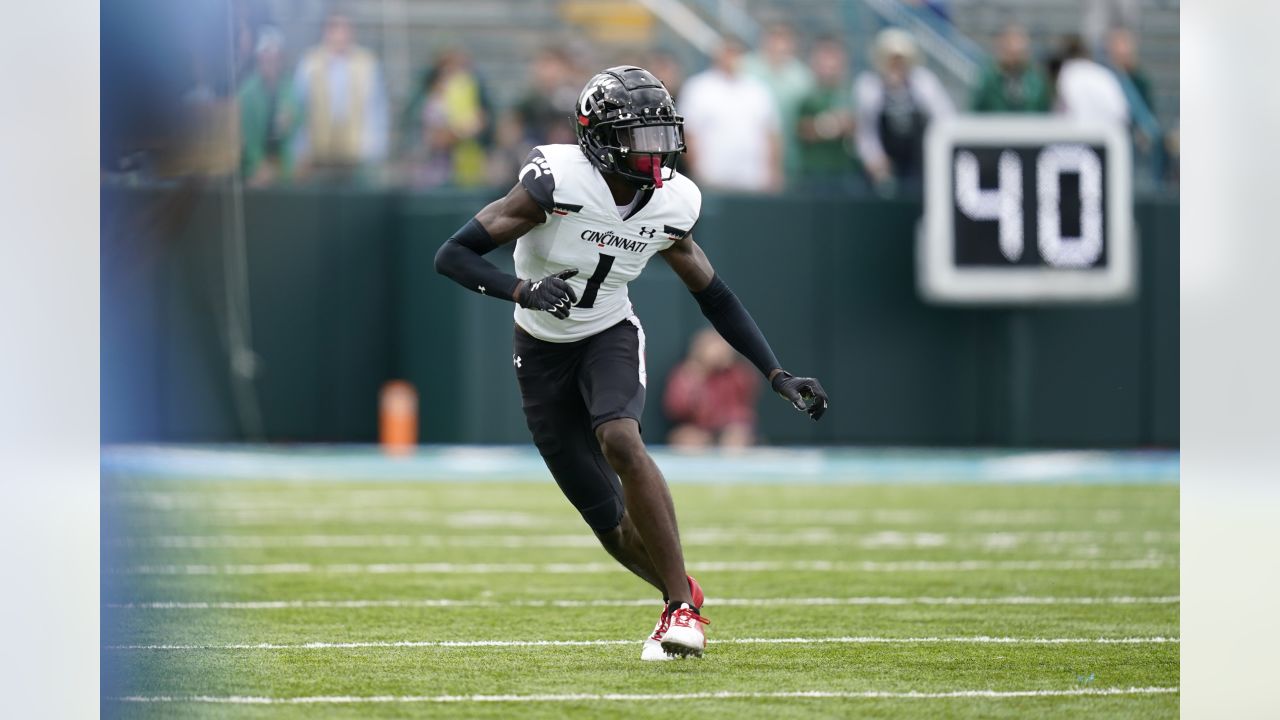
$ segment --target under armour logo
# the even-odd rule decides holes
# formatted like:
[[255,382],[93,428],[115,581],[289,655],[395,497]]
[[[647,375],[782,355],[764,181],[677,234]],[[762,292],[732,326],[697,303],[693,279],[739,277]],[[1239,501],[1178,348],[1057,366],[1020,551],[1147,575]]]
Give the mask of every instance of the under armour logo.
[[643,237],[649,238],[653,238],[657,230],[656,228],[652,229],[642,226],[638,234]]
[[517,368],[522,368],[522,358],[518,355],[513,355],[513,365]]
[[485,286],[482,285],[478,286],[478,290],[481,294],[485,294],[486,290]]

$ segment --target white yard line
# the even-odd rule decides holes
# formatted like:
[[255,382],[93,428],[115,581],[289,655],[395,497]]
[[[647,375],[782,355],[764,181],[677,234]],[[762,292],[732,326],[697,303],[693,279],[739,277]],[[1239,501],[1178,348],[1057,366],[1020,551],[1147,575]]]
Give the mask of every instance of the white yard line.
[[[107,510],[125,519],[134,513],[151,516],[159,514],[180,518],[186,514],[200,526],[308,523],[315,522],[409,523],[460,528],[556,527],[573,529],[559,508],[516,509],[430,510],[430,500],[397,505],[378,504],[307,504],[313,501],[303,498],[280,506],[265,505],[263,499],[233,505],[161,503],[154,506],[108,503]],[[1079,521],[1116,525],[1137,513],[1135,520],[1178,523],[1176,510],[1157,516],[1141,508],[1039,508],[950,510],[945,508],[882,508],[860,509],[806,508],[747,509],[734,518],[752,526],[823,525],[835,526],[948,524],[953,525],[1007,525],[1030,526]],[[696,522],[706,517],[706,513],[690,512],[689,521]]]
[[[740,529],[705,528],[684,531],[681,540],[685,546],[841,546],[854,545],[866,548],[919,548],[969,546],[993,549],[1007,549],[1029,544],[1063,547],[1089,543],[1134,543],[1147,544],[1179,541],[1179,533],[1155,531],[1098,531],[1076,530],[994,532],[915,532],[885,531],[865,533],[838,533],[830,528],[814,528],[793,532],[758,532]],[[193,549],[229,548],[240,549],[292,548],[431,547],[554,548],[596,548],[600,542],[587,533],[546,535],[534,534],[464,535],[410,534],[329,535],[325,534],[295,535],[162,535],[113,538],[107,542],[111,546],[136,548]]]
[[[393,648],[530,647],[557,647],[639,645],[640,641],[634,639],[608,640],[525,640],[421,641],[373,641],[317,642],[294,644],[259,643],[241,644],[128,644],[103,646],[108,650],[305,650],[328,649]],[[708,640],[708,644],[883,644],[900,645],[923,644],[985,644],[1040,645],[1094,644],[1105,645],[1177,644],[1181,639],[1173,637],[1026,638],[981,636],[955,637],[900,637],[843,636],[835,637],[732,638]]]
[[[225,601],[171,601],[112,603],[105,604],[108,609],[187,610],[350,609],[377,608],[442,608],[547,607],[570,608],[609,607],[647,607],[660,605],[657,599],[547,600],[523,600],[501,601],[429,598],[412,599],[363,600],[357,599],[329,600]],[[997,605],[1104,605],[1179,604],[1180,596],[1137,597],[1133,596],[1090,597],[1008,596],[1004,597],[843,597],[767,598],[711,598],[706,601],[706,607],[743,606],[747,607],[808,606],[896,606],[929,605],[978,606]]]
[[306,506],[303,499],[303,505],[277,508],[257,506],[246,508],[108,508],[108,514],[113,512],[127,525],[131,512],[150,517],[162,512],[169,515],[168,522],[181,522],[200,526],[263,525],[325,522],[373,524],[393,524],[398,523],[429,527],[470,528],[538,528],[556,526],[566,529],[574,527],[565,522],[562,514],[496,510],[446,512],[409,507]]
[[[623,567],[615,563],[596,562],[580,563],[438,563],[316,564],[306,563],[232,564],[149,564],[107,569],[106,573],[121,575],[259,575],[292,574],[585,574],[625,572]],[[789,571],[818,572],[934,572],[1003,571],[1142,570],[1174,568],[1178,566],[1176,556],[1151,556],[1146,558],[1106,561],[1071,560],[972,560],[932,561],[706,561],[689,563],[688,568],[695,572],[766,572]]]
[[[980,508],[960,510],[952,510],[945,508],[882,508],[860,509],[820,508],[773,508],[742,511],[740,518],[748,524],[770,524],[775,523],[805,525],[912,524],[945,522],[954,524],[985,525],[1030,525],[1054,523],[1071,518],[1114,525],[1132,513],[1148,513],[1142,508]],[[1178,517],[1174,509],[1169,515],[1162,518],[1176,522]]]
[[977,689],[934,692],[858,691],[826,691],[738,692],[730,691],[658,694],[541,694],[519,695],[347,696],[275,697],[247,696],[129,696],[106,698],[114,702],[139,703],[198,703],[263,705],[427,703],[543,703],[603,701],[725,700],[740,699],[958,699],[965,698],[988,699],[1050,697],[1163,695],[1179,693],[1179,687],[1116,687],[1112,688],[1075,688],[1056,690],[1003,690]]

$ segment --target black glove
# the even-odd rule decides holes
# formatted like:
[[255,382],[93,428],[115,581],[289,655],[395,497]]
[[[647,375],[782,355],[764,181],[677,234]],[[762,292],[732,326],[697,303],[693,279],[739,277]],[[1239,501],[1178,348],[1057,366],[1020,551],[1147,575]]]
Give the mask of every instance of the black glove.
[[550,312],[557,318],[563,319],[569,317],[570,307],[579,300],[567,280],[578,274],[578,269],[570,269],[536,281],[526,280],[518,304],[525,308]]
[[771,384],[774,390],[785,399],[789,401],[798,410],[806,413],[815,421],[821,418],[828,406],[828,396],[817,379],[813,378],[796,377],[785,371],[780,371],[773,379]]

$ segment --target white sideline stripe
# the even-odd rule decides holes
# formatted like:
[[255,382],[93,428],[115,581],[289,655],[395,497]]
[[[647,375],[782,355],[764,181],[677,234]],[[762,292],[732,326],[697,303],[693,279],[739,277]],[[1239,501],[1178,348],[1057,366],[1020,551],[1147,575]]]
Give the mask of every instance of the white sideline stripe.
[[1159,695],[1179,693],[1179,687],[1078,688],[1055,690],[960,690],[936,692],[851,691],[713,692],[657,694],[547,694],[523,695],[351,696],[265,697],[245,696],[136,696],[109,697],[108,701],[130,703],[193,703],[270,705],[275,704],[454,703],[504,703],[610,701],[640,701],[726,699],[894,699],[1026,698],[1039,697]]
[[[559,647],[633,645],[640,644],[636,639],[617,640],[484,640],[462,641],[373,641],[317,642],[294,644],[261,643],[209,645],[179,644],[132,644],[103,646],[108,650],[300,650],[323,649],[398,648],[519,647]],[[962,637],[843,637],[732,638],[708,640],[708,644],[967,644],[1055,645],[1078,644],[1123,645],[1180,643],[1180,638],[1169,637],[1029,638],[980,636]]]
[[[1089,543],[1141,542],[1145,544],[1179,541],[1179,533],[1156,531],[1120,531],[1108,532],[1075,530],[991,532],[918,532],[884,531],[865,533],[837,533],[830,529],[812,528],[794,532],[761,532],[715,529],[694,529],[682,533],[682,543],[687,546],[749,545],[754,546],[807,546],[854,545],[871,548],[978,546],[1004,549],[1028,544],[1064,547]],[[543,535],[514,534],[494,535],[382,534],[360,535],[171,535],[120,537],[108,541],[110,545],[135,548],[197,549],[216,548],[264,549],[270,548],[458,547],[535,548],[595,548],[600,544],[594,537],[580,533]]]
[[[123,506],[120,511],[153,514],[158,512],[178,516],[189,515],[198,526],[286,525],[319,522],[382,524],[406,523],[443,525],[455,528],[552,528],[571,529],[575,526],[541,509],[530,512],[503,510],[461,512],[440,512],[407,507],[372,507],[347,505],[323,507],[225,507],[200,505],[189,507],[157,507]],[[1031,526],[1080,521],[1119,525],[1133,509],[1058,510],[1050,509],[948,511],[915,509],[841,510],[797,509],[750,510],[737,519],[751,525],[796,526],[922,525],[943,522],[962,525]],[[1177,523],[1177,514],[1134,518],[1142,522]]]
[[[299,497],[296,491],[308,489],[308,485],[300,484],[292,488],[241,494],[221,489],[214,491],[111,491],[105,499],[108,507],[124,511],[224,514],[242,517],[287,517],[301,519],[319,519],[353,513],[402,518],[469,519],[474,514],[491,514],[524,519],[558,513],[556,503],[533,507],[496,507],[478,510],[428,509],[436,498],[431,489],[420,493],[383,489],[340,492],[325,498]],[[1150,513],[1148,508],[1126,507],[1065,508],[1060,507],[972,508],[958,510],[942,507],[833,508],[829,507],[758,507],[744,510],[746,516],[761,520],[811,524],[823,522],[824,518],[835,524],[860,523],[871,521],[912,523],[942,518],[967,522],[1010,521],[1019,524],[1066,516],[1094,519],[1114,523],[1129,515]],[[539,473],[544,471],[539,460]]]
[[[133,575],[252,575],[275,574],[441,574],[470,573],[481,574],[504,573],[584,574],[627,572],[620,564],[599,562],[576,563],[439,563],[318,564],[302,563],[248,564],[148,564],[106,570],[110,574]],[[1137,559],[1106,561],[1058,560],[995,561],[989,560],[924,561],[716,561],[688,563],[687,567],[694,572],[765,572],[788,571],[827,572],[954,572],[997,570],[1009,571],[1124,570],[1156,569],[1177,567],[1176,558],[1150,557]]]
[[[104,606],[110,609],[272,610],[277,609],[327,609],[461,607],[547,607],[570,608],[603,607],[650,607],[659,604],[654,598],[641,599],[591,600],[519,600],[502,602],[482,600],[440,599],[361,600],[227,601],[173,601],[109,603]],[[994,605],[1100,605],[1179,604],[1180,596],[1050,597],[1011,596],[1007,597],[856,597],[760,598],[712,598],[705,601],[708,607],[734,606],[769,607],[784,605],[823,606],[883,606],[938,605],[973,606]]]

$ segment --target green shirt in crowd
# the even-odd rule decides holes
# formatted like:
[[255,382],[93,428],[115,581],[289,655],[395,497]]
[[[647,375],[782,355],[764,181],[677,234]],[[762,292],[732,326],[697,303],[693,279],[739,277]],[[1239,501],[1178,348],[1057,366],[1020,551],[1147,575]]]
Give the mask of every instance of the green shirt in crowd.
[[1042,70],[1034,65],[1028,66],[1018,73],[1008,74],[1001,70],[998,66],[992,65],[985,70],[972,98],[972,109],[976,112],[1048,112],[1050,108],[1050,100],[1047,80]]
[[[850,138],[843,134],[828,139],[808,140],[799,137],[797,132],[798,156],[798,174],[805,179],[854,175],[858,170],[858,163],[852,151]],[[847,82],[835,87],[814,86],[800,101],[797,114],[798,124],[832,111],[842,111],[852,114],[851,92]]]
[[1154,96],[1151,82],[1148,76],[1140,69],[1136,69],[1130,72],[1119,71],[1126,75],[1134,87],[1137,93],[1141,98],[1153,114],[1155,113]]
[[780,67],[771,66],[762,56],[753,54],[745,59],[743,67],[746,73],[762,81],[768,88],[774,98],[780,120],[784,170],[788,176],[794,176],[798,169],[798,145],[795,132],[799,103],[814,85],[811,73],[805,64],[793,58]]
[[242,153],[241,158],[241,169],[245,179],[251,179],[266,160],[277,163],[278,178],[286,179],[292,170],[288,149],[289,142],[298,121],[299,113],[287,80],[281,78],[274,89],[266,83],[261,75],[256,72],[246,78],[240,88],[238,95],[240,109]]

